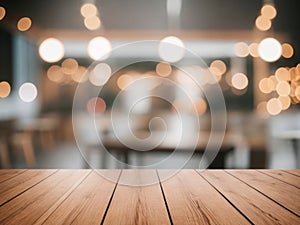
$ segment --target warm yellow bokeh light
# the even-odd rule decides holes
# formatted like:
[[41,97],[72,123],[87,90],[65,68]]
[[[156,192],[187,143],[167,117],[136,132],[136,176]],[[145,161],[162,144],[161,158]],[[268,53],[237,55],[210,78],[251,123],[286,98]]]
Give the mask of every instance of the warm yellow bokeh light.
[[209,68],[212,73],[217,76],[219,76],[223,75],[226,71],[226,65],[223,61],[219,60],[215,60],[210,64],[210,68]]
[[183,41],[177,37],[173,36],[169,36],[164,38],[160,41],[160,43],[158,49],[159,56],[165,61],[170,62],[176,62],[180,60],[184,57],[185,51],[185,47]]
[[249,48],[247,44],[243,42],[239,42],[235,44],[234,49],[235,54],[239,57],[247,57],[249,54]]
[[47,75],[48,79],[54,82],[58,83],[62,81],[63,81],[64,77],[64,72],[63,74],[62,68],[56,65],[54,65],[50,67],[47,71]]
[[157,64],[156,67],[156,73],[161,76],[164,77],[166,77],[170,75],[172,71],[172,68],[170,64],[169,63],[161,62]]
[[277,14],[277,10],[276,9],[273,5],[269,4],[265,4],[261,9],[261,13],[263,17],[270,19],[274,19],[275,18]]
[[258,49],[259,55],[264,61],[269,62],[273,62],[277,60],[281,57],[282,52],[282,48],[280,42],[273,38],[264,38],[259,44]]
[[28,17],[24,17],[20,19],[17,24],[17,27],[19,31],[26,31],[30,29],[32,24],[32,22],[30,18]]
[[95,30],[99,29],[101,25],[101,22],[99,18],[100,17],[94,16],[90,17],[88,17],[84,19],[84,23],[85,27],[89,30]]
[[276,89],[277,82],[277,78],[275,76],[271,76],[267,78],[263,78],[259,83],[259,89],[264,93],[270,93]]
[[91,72],[89,76],[89,79],[92,84],[96,86],[103,86],[109,79],[111,75],[112,69],[111,71],[111,67],[108,64],[104,63],[98,63]]
[[267,103],[267,110],[270,115],[277,115],[281,112],[281,108],[282,108],[280,100],[276,98],[274,98],[270,99]]
[[251,43],[249,46],[249,52],[252,57],[259,57],[258,48],[258,43]]
[[267,108],[267,102],[265,101],[263,101],[259,103],[256,108],[256,111],[258,114],[265,115],[268,113]]
[[293,48],[290,44],[286,43],[282,44],[282,56],[285,58],[291,58],[293,56],[294,52]]
[[82,16],[84,16],[86,18],[94,16],[96,16],[98,12],[97,8],[94,4],[88,3],[84,4],[81,7],[80,11]]
[[125,90],[130,84],[130,83],[134,81],[133,80],[132,76],[131,76],[127,74],[124,74],[120,76],[117,81],[117,85],[121,90]]
[[79,66],[77,70],[73,75],[72,73],[72,77],[73,81],[77,82],[78,83],[82,83],[88,80],[88,76],[86,76],[87,69],[85,67],[81,66]]
[[248,79],[246,75],[242,73],[237,73],[233,75],[232,78],[231,82],[233,87],[239,90],[241,90],[245,89],[248,85]]
[[262,31],[266,31],[270,29],[272,25],[272,24],[271,20],[267,18],[262,16],[258,16],[255,22],[255,24],[258,29]]
[[299,87],[296,87],[295,92],[295,96],[299,101],[300,99],[300,86],[298,86]]
[[290,79],[290,74],[288,70],[289,69],[283,68],[285,67],[281,67],[277,69],[275,73],[275,75],[277,79],[277,80],[282,81],[289,81]]
[[9,83],[5,81],[1,81],[3,82],[0,82],[0,98],[4,98],[8,97],[11,91],[11,87]]
[[6,13],[6,11],[4,7],[0,6],[0,20],[1,20],[5,17]]
[[197,100],[194,102],[194,107],[196,108],[197,114],[201,115],[205,113],[207,109],[207,104],[205,100],[201,98]]
[[96,37],[91,40],[88,45],[88,53],[91,58],[95,60],[103,60],[107,59],[110,55],[111,51],[111,44],[109,40],[103,37],[99,37],[101,36],[97,37]]
[[267,78],[262,78],[264,79],[260,80],[259,84],[259,88],[262,93],[266,93],[267,94],[272,92],[272,89],[269,84],[269,79]]
[[278,98],[281,104],[281,108],[282,110],[286,110],[290,107],[291,103],[291,100],[289,96],[279,96]]
[[278,82],[278,83],[276,87],[276,90],[278,94],[278,95],[283,96],[288,96],[290,93],[291,89],[289,83],[285,81],[282,81]]
[[53,38],[49,38],[45,40],[44,40],[39,47],[39,54],[42,59],[47,62],[51,62],[50,63],[56,62],[63,58],[64,54],[64,46],[60,40]]
[[297,80],[298,74],[297,73],[297,69],[294,67],[293,67],[289,69],[290,77],[291,80]]
[[70,75],[75,73],[77,71],[78,67],[78,63],[75,59],[71,58],[68,58],[64,60],[61,65],[63,73]]

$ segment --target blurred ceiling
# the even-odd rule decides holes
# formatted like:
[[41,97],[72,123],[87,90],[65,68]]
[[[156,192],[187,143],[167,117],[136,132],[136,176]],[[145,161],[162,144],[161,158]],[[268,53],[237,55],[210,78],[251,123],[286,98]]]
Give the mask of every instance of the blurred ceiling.
[[[248,30],[253,28],[255,19],[264,1],[260,0],[182,0],[181,25],[181,29],[188,30],[229,30]],[[96,0],[96,4],[100,12],[100,17],[105,28],[109,30],[115,30],[119,29],[126,30],[163,30],[168,28],[166,8],[166,0]],[[2,0],[1,5],[7,6],[7,10],[17,14],[19,16],[30,16],[39,27],[46,29],[60,29],[83,30],[85,29],[80,11],[80,6],[87,1],[81,0],[49,0],[45,1],[39,0]],[[276,0],[275,4],[278,14],[274,21],[274,29],[280,31],[296,30],[300,27],[299,0]]]
[[[246,30],[250,31],[253,29],[255,20],[264,1],[260,0],[182,0],[182,9],[180,19],[180,29],[186,31],[227,31]],[[164,31],[168,30],[168,19],[166,11],[166,0],[96,0],[96,4],[100,12],[100,17],[105,31],[131,30],[156,31]],[[0,3],[7,8],[7,14],[11,13],[16,18],[24,16],[28,16],[32,18],[34,25],[43,30],[82,31],[94,34],[100,31],[87,31],[84,26],[82,17],[80,13],[80,5],[90,1],[84,0],[49,0],[45,1],[39,0],[4,0]],[[295,46],[296,54],[299,54],[300,30],[300,14],[299,12],[300,0],[275,0],[275,5],[277,9],[278,15],[273,21],[273,32],[284,32],[290,35],[292,44]]]

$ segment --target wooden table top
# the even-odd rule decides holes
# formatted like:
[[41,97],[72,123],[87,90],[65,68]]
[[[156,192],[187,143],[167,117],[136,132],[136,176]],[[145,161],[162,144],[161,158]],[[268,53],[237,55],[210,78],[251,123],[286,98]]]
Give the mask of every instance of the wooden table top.
[[[168,170],[104,170],[100,173],[116,178],[118,182],[112,182],[103,178],[94,170],[0,170],[0,224],[65,224],[160,224],[245,224],[286,224],[291,225],[300,224],[300,170],[281,171],[277,170],[208,170],[204,171],[190,170],[182,170],[168,180],[159,182]],[[137,181],[146,176],[152,176],[157,180],[156,184],[145,186],[128,186],[120,184],[122,180],[129,178]]]

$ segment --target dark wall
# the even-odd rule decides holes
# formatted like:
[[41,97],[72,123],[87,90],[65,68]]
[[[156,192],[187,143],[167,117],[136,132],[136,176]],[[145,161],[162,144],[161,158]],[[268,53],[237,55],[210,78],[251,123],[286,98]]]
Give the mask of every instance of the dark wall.
[[0,27],[0,83],[1,81],[5,81],[9,82],[13,87],[13,68],[12,64],[13,60],[12,55],[12,34]]

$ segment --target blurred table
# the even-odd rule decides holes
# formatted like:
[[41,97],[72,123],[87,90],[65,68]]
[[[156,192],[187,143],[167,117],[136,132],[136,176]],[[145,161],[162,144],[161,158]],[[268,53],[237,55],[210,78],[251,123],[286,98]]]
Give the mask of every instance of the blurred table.
[[[182,225],[203,224],[288,224],[300,224],[300,170],[285,171],[273,170],[208,170],[204,171],[190,170],[181,170],[169,179],[163,180],[164,176],[175,171],[167,170],[34,170],[0,170],[0,224],[14,224],[23,225],[32,224],[53,224],[57,225],[80,224],[178,224]],[[152,180],[152,185],[144,186],[138,186],[122,185],[128,181],[135,182],[136,184],[143,183],[146,179]]]
[[[219,150],[218,149],[219,146],[215,146],[213,145],[207,146],[208,141],[210,137],[210,132],[199,132],[199,138],[195,146],[191,147],[191,143],[180,144],[178,148],[178,137],[169,136],[172,138],[167,138],[163,140],[163,142],[158,145],[151,150],[147,151],[143,151],[143,147],[144,148],[150,147],[145,144],[141,143],[139,147],[140,150],[136,150],[127,146],[122,143],[114,136],[109,135],[105,135],[101,136],[102,147],[99,143],[89,145],[88,149],[100,149],[104,147],[109,153],[115,154],[119,161],[123,161],[126,166],[130,163],[130,155],[134,154],[142,156],[143,154],[166,153],[171,153],[175,151],[179,153],[199,154],[203,154],[207,150],[217,154],[215,158],[209,166],[209,168],[216,169],[221,169],[225,168],[225,160],[226,156],[234,150],[235,145],[231,134],[226,134],[223,140]],[[147,137],[149,134],[149,132],[139,132],[139,137]],[[106,159],[107,158],[103,157],[102,164],[103,167],[106,168]],[[215,138],[223,138],[223,136],[217,133]],[[128,143],[132,143],[136,145],[133,140],[127,139]],[[118,157],[119,155],[123,156],[122,158]],[[102,149],[102,154],[103,152],[106,150]],[[164,133],[160,132],[156,132],[159,133]]]

